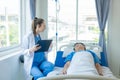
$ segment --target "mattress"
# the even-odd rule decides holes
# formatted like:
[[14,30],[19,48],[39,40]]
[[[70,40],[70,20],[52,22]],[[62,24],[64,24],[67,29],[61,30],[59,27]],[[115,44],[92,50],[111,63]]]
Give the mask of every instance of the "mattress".
[[[103,76],[107,77],[116,78],[113,74],[112,72],[108,67],[102,66],[103,74]],[[62,69],[64,69],[60,67],[56,67],[55,66],[54,71],[50,72],[47,76],[53,76],[58,75],[62,75]]]
[[[61,77],[65,77],[63,76],[62,71],[63,68],[62,67],[55,67],[54,70],[47,75],[46,79],[45,78],[42,79],[42,78],[39,78],[38,80],[89,80],[89,78],[88,79],[84,79],[84,77],[86,77],[86,75],[83,75],[83,78],[82,79],[79,79],[79,78],[76,79],[58,79],[58,78],[60,78],[60,75]],[[109,67],[102,66],[102,70],[103,70],[103,77],[105,77],[106,79],[105,80],[120,80],[113,75],[112,71],[110,70]],[[58,78],[57,79],[54,79],[55,76],[58,76]],[[108,78],[112,78],[112,79],[108,79],[106,78],[107,76]],[[89,75],[87,77],[90,77],[91,78],[92,76],[90,76]],[[104,80],[104,79],[99,79],[99,80]],[[68,75],[68,77],[72,77]],[[49,76],[51,79],[49,79]],[[90,80],[93,80],[93,79],[90,79]],[[78,77],[79,75],[77,75]],[[73,77],[75,77],[74,75]],[[94,80],[96,80],[96,78]],[[100,78],[101,76],[100,77],[98,76]],[[58,75],[59,75],[59,76]],[[82,77],[82,76],[81,76]],[[93,76],[94,77],[94,76]],[[96,76],[97,77],[97,76]],[[48,77],[48,78],[47,77]]]

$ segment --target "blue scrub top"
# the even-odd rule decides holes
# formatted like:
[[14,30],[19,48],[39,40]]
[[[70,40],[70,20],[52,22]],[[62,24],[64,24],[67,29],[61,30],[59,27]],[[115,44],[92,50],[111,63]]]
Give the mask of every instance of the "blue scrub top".
[[[98,57],[93,51],[87,50],[85,50],[91,53],[93,57],[95,64],[97,63],[101,64],[101,63]],[[76,52],[72,52],[66,57],[65,62],[70,61],[71,61],[73,57]]]
[[[44,52],[36,52],[34,53],[33,66],[35,65],[39,65],[43,60],[44,62],[45,58]],[[34,37],[35,41],[35,43],[36,45],[38,41],[42,39],[41,38],[40,35],[38,35]]]

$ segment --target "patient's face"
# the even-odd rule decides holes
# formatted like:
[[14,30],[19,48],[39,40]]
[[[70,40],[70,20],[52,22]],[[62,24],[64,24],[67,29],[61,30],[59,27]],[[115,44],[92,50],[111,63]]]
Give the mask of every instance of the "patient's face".
[[75,50],[76,52],[82,50],[84,50],[85,49],[83,45],[81,44],[76,44],[75,46]]

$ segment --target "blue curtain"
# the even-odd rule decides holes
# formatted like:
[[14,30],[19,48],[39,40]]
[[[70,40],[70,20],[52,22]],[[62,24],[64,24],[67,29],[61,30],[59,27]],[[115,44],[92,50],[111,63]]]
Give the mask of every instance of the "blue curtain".
[[35,18],[36,14],[36,0],[30,0],[30,7],[31,19],[33,20]]
[[110,0],[95,0],[96,6],[97,16],[100,30],[99,44],[99,46],[103,47],[102,48],[101,57],[101,62],[103,66],[108,66],[107,54],[106,51],[106,45],[105,34],[104,34],[106,23],[108,17],[110,2]]

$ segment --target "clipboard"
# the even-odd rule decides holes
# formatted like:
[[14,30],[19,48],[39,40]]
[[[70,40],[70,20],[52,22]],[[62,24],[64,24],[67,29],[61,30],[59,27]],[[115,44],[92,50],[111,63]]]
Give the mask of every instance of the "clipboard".
[[38,44],[42,47],[41,48],[35,52],[43,52],[48,51],[50,45],[52,41],[53,40],[40,40],[36,43]]

